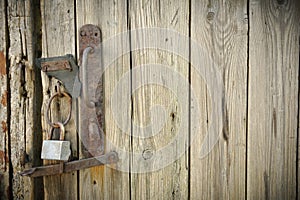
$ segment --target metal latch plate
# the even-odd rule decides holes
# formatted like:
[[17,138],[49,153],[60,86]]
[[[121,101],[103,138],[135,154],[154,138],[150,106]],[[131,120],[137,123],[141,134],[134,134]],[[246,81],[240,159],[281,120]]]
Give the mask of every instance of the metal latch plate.
[[41,63],[41,68],[43,72],[50,72],[64,70],[72,71],[72,66],[71,68],[70,64],[68,60],[57,60],[51,61],[51,60],[49,61],[45,61]]
[[[80,126],[79,130],[83,149],[82,148],[82,152],[85,158],[94,156],[98,156],[104,153],[104,144],[105,146],[104,138],[105,138],[103,130],[104,124],[104,104],[103,100],[104,98],[103,83],[102,74],[103,76],[102,61],[102,54],[100,42],[101,42],[101,33],[100,28],[94,25],[88,24],[83,26],[79,30],[79,39],[80,65],[81,71],[80,75],[80,79],[83,83],[83,92],[81,96],[81,100],[79,104],[80,114]],[[88,49],[92,49],[86,54],[85,62],[83,58],[84,51]],[[90,106],[89,102],[95,102],[95,107]]]
[[63,85],[64,85],[66,90],[73,98],[77,98],[80,94],[81,88],[81,84],[78,77],[78,70],[79,70],[74,58],[71,54],[66,54],[68,55],[55,57],[45,58],[41,58],[37,59],[37,63],[38,67],[50,77],[54,77],[61,81]]

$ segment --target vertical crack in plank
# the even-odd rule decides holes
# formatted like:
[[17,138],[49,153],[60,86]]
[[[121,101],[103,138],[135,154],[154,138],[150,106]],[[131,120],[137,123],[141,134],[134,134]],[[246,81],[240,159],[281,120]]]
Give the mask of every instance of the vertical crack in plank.
[[[32,166],[40,166],[43,164],[40,155],[42,143],[42,136],[41,115],[41,111],[43,98],[42,91],[42,83],[40,70],[35,66],[35,59],[41,57],[42,53],[42,36],[41,29],[42,31],[41,9],[40,0],[31,0],[30,25],[32,30],[30,34],[32,34],[28,41],[28,48],[26,48],[28,52],[28,62],[32,69],[32,72],[27,70],[27,77],[33,80],[29,86],[29,92],[33,94],[28,98],[32,98],[32,100],[29,104],[29,110],[33,110],[27,118],[32,118],[32,137],[28,138],[29,140],[25,142],[31,143],[27,150],[28,152],[32,148],[31,154],[32,158]],[[32,199],[38,200],[44,197],[44,188],[43,177],[33,179],[33,188],[31,191]],[[29,76],[33,72],[33,77]],[[32,49],[29,48],[32,44]]]
[[248,172],[247,174],[248,168],[248,131],[249,121],[248,123],[249,113],[249,65],[250,45],[249,47],[250,37],[250,0],[247,0],[247,17],[246,15],[248,29],[247,34],[247,70],[246,79],[247,77],[246,84],[246,115],[244,120],[246,128],[246,132],[245,151],[245,175],[244,173],[245,179],[245,186],[244,190],[245,194],[245,199],[247,199],[247,186],[248,182],[247,177],[248,179]]
[[300,92],[300,34],[298,38],[299,48],[298,67],[298,107],[297,120],[298,124],[297,129],[297,143],[296,162],[296,178],[297,176],[296,183],[296,199],[300,198],[299,197],[299,191],[300,193],[299,184],[299,178],[300,180],[299,171],[299,167],[300,167],[299,163],[300,157],[299,152],[299,148],[300,126]]
[[189,109],[188,118],[188,143],[189,147],[188,148],[187,159],[186,168],[188,171],[188,178],[187,176],[188,184],[188,200],[192,199],[191,196],[192,179],[191,176],[191,147],[192,141],[191,137],[192,133],[191,134],[192,129],[191,126],[192,122],[191,118],[192,102],[191,104],[192,98],[191,94],[192,86],[191,88],[192,76],[191,74],[192,72],[191,68],[192,68],[191,62],[191,58],[192,52],[191,54],[192,49],[191,45],[192,29],[192,0],[189,0],[189,11],[188,22],[189,24],[188,29],[189,45],[189,52],[188,69],[189,91],[188,104]]
[[[132,48],[131,44],[132,40],[131,31],[131,20],[130,9],[131,1],[129,0],[127,0],[126,10],[127,20],[127,29],[129,32],[129,50],[130,50],[129,54],[129,58],[130,82],[130,94],[132,94],[132,67],[133,69],[132,62]],[[133,143],[132,145],[133,137],[132,131],[133,129],[133,118],[134,108],[133,101],[133,97],[131,97],[131,103],[130,108],[131,106],[130,120],[131,118],[130,125],[130,137],[129,152],[132,153],[133,153],[133,148],[132,150]],[[131,172],[133,159],[130,156],[128,162],[129,168],[128,179],[130,187],[129,188],[129,196],[131,200],[133,198],[132,181]]]

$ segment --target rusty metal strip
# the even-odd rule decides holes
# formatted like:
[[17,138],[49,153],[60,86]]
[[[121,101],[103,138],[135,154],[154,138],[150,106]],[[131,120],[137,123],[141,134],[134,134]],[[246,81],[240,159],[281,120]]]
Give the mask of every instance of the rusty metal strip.
[[82,155],[86,158],[98,156],[102,155],[104,153],[105,145],[104,118],[104,85],[102,77],[103,73],[101,44],[100,46],[101,38],[101,33],[100,28],[94,25],[88,24],[80,27],[79,38],[80,60],[81,61],[80,70],[80,78],[83,82],[82,92],[79,103],[79,114],[80,118],[79,131],[81,141],[82,143],[81,148]]
[[101,156],[85,159],[69,162],[64,163],[62,167],[62,163],[53,165],[50,165],[32,168],[23,171],[23,172],[19,173],[21,176],[38,177],[44,176],[55,175],[63,173],[66,173],[79,170],[88,168],[96,166],[108,164],[112,164],[118,162],[118,156],[116,152],[110,152],[106,154]]
[[67,70],[71,71],[72,69],[72,68],[68,60],[57,60],[59,61],[54,60],[52,61],[46,61],[41,63],[41,68],[43,72],[50,72],[63,70]]

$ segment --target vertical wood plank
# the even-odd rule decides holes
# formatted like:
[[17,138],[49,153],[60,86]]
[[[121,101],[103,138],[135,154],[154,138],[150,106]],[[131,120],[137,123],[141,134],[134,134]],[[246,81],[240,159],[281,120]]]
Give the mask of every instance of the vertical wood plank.
[[[17,173],[26,168],[40,164],[40,158],[36,154],[40,149],[40,126],[39,117],[40,101],[41,97],[39,88],[35,86],[40,85],[39,76],[34,68],[34,61],[40,50],[39,30],[40,26],[39,5],[37,1],[31,1],[9,1],[7,7],[8,14],[9,50],[9,58],[10,66],[9,70],[10,82],[10,99],[9,101],[11,109],[10,116],[10,155],[12,167],[12,188],[13,198],[18,199],[38,199],[40,194],[44,194],[40,190],[42,186],[42,179],[30,179],[26,177],[22,177]],[[33,24],[33,18],[35,21]]]
[[25,105],[25,78],[25,67],[22,63],[23,56],[26,56],[25,42],[23,41],[24,37],[25,27],[25,2],[10,1],[8,4],[8,15],[10,50],[9,48],[10,66],[9,72],[11,77],[10,84],[10,92],[11,99],[15,99],[11,103],[11,117],[10,128],[11,160],[13,171],[12,189],[14,198],[20,198],[24,197],[24,194],[29,192],[27,187],[23,187],[25,179],[17,175],[16,172],[23,170],[25,163],[20,157],[26,155],[25,146],[25,137],[26,133],[25,116],[26,112]]
[[[74,1],[70,0],[67,1],[59,0],[53,1],[41,1],[42,23],[43,42],[42,57],[50,57],[61,56],[67,54],[71,54],[75,56],[75,10]],[[44,177],[45,199],[78,199],[77,186],[77,172],[67,173],[67,174]],[[45,112],[50,96],[57,91],[56,86],[57,82],[54,78],[50,79],[42,72],[43,90],[43,98],[42,117],[43,133],[45,140],[51,127],[45,122]],[[72,118],[65,128],[66,129],[65,140],[71,141],[72,158],[78,158],[77,141],[77,133],[75,123],[76,106],[73,100]],[[69,106],[65,98],[56,98],[53,102],[50,113],[52,120],[59,121],[65,120],[69,111]],[[53,163],[56,161],[44,161],[45,164]]]
[[[107,166],[94,167],[90,169],[80,170],[80,199],[130,199],[130,190],[129,173],[121,169],[129,169],[129,162],[128,157],[122,157],[120,150],[130,151],[130,138],[127,130],[121,130],[118,126],[116,122],[115,116],[112,110],[112,106],[122,106],[123,95],[127,95],[127,84],[122,91],[115,91],[116,86],[125,73],[129,71],[130,65],[129,54],[120,55],[115,61],[109,61],[110,54],[104,50],[105,56],[99,54],[99,63],[102,68],[106,68],[104,76],[105,111],[105,135],[106,145],[105,143],[106,152],[117,151],[120,157],[120,162],[111,168]],[[94,0],[90,1],[77,1],[76,8],[77,6],[77,33],[81,26],[87,24],[92,24],[98,26],[101,30],[103,44],[110,38],[110,51],[122,51],[123,45],[125,49],[129,41],[128,34],[122,35],[123,32],[127,31],[127,5],[126,1],[103,1]],[[112,105],[112,97],[115,92],[117,97],[118,105]],[[130,110],[124,117],[123,121],[130,119]],[[113,40],[117,34],[121,34],[121,40]],[[93,74],[92,69],[88,69],[90,74]],[[98,76],[100,81],[100,74],[94,74],[94,76]],[[131,105],[124,105],[130,108]],[[103,66],[105,62],[108,66]],[[92,93],[96,91],[88,91]]]
[[251,0],[249,9],[250,13],[249,58],[249,93],[248,126],[248,162],[247,171],[247,199],[296,199],[296,171],[297,123],[299,80],[299,38],[300,34],[299,23],[299,2],[295,0],[285,1],[259,1]]
[[[192,0],[191,11],[191,38],[208,54],[198,55],[196,50],[191,49],[191,61],[200,56],[200,67],[208,68],[213,67],[222,74],[224,91],[217,91],[222,93],[222,99],[216,100],[222,102],[222,113],[217,113],[217,118],[212,118],[212,110],[215,106],[211,95],[213,91],[209,91],[203,78],[199,77],[193,67],[191,71],[191,85],[196,95],[197,103],[200,109],[197,114],[192,106],[191,113],[191,128],[196,124],[200,124],[200,132],[197,136],[195,141],[191,141],[191,173],[190,178],[191,186],[190,199],[245,199],[246,140],[247,76],[247,1],[243,0],[229,1],[224,0],[210,1],[196,1]],[[220,135],[217,143],[209,144],[214,146],[207,156],[200,158],[201,152],[201,148],[205,141],[205,137],[210,129],[209,128],[215,120],[218,123],[223,122],[223,131]],[[209,60],[210,66],[204,66],[205,60]],[[213,130],[219,133],[219,127],[213,127]],[[200,122],[195,121],[200,114]]]
[[[130,0],[129,13],[131,30],[140,29],[131,35],[131,44],[135,48],[132,54],[132,87],[134,88],[132,92],[133,106],[132,122],[134,126],[139,127],[132,130],[132,150],[133,154],[132,159],[131,170],[136,173],[131,173],[131,195],[132,199],[188,199],[188,153],[186,152],[179,152],[180,146],[188,146],[188,133],[189,129],[188,124],[189,90],[188,86],[189,78],[189,55],[188,42],[184,45],[188,48],[176,44],[181,40],[170,33],[174,30],[183,36],[189,36],[189,1],[160,1],[156,0],[144,1]],[[165,35],[157,34],[151,42],[155,49],[147,48],[147,39],[153,36],[144,28],[165,28]],[[155,44],[159,46],[163,45],[170,46],[174,51],[169,52],[156,48]],[[149,82],[151,79],[166,81],[171,85],[162,85]],[[174,141],[174,145],[170,152],[164,151],[165,147],[169,146]],[[167,165],[162,164],[167,158],[175,158]],[[185,51],[187,57],[182,57],[175,52]],[[175,139],[178,134],[183,134],[182,140]],[[178,73],[188,85],[184,85],[179,78]],[[135,88],[137,83],[141,83],[141,87]],[[183,127],[183,133],[179,132],[179,127]],[[154,113],[154,107],[160,110]],[[167,67],[170,71],[167,72],[163,67]],[[165,44],[157,44],[162,40]],[[142,66],[150,63],[150,67]],[[147,131],[147,127],[152,127],[151,130]],[[179,159],[174,159],[182,153]],[[162,123],[162,128],[159,130],[160,123]],[[164,110],[161,114],[157,114]]]
[[9,181],[9,166],[8,143],[8,120],[7,122],[8,116],[8,92],[7,83],[8,79],[7,72],[7,49],[7,45],[6,24],[6,9],[4,1],[1,1],[0,6],[0,64],[0,121],[1,125],[0,126],[0,198],[8,199],[10,194]]

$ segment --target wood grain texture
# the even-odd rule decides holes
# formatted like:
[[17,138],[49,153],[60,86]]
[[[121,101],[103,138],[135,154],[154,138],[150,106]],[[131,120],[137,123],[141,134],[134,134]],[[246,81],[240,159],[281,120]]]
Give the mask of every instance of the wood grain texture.
[[[41,1],[42,29],[43,37],[43,42],[42,57],[51,57],[60,56],[68,54],[71,54],[75,56],[75,10],[74,1],[66,1],[57,0],[53,1]],[[78,186],[77,179],[77,172],[60,175],[44,177],[44,181],[45,199],[77,199],[78,195],[77,190]],[[56,85],[58,81],[53,78],[50,79],[42,72],[43,90],[42,121],[44,138],[45,140],[51,127],[45,122],[45,112],[50,96],[57,91]],[[75,123],[76,117],[76,104],[73,100],[72,118],[65,128],[66,129],[65,140],[71,141],[72,158],[78,158],[77,141],[77,133]],[[69,111],[69,106],[65,98],[55,98],[51,106],[50,116],[53,121],[62,121],[66,119]],[[44,164],[54,163],[56,161],[44,161]]]
[[10,194],[9,181],[9,166],[8,143],[8,120],[7,116],[8,112],[8,95],[7,80],[8,82],[7,69],[6,56],[7,50],[7,43],[6,41],[8,36],[6,34],[6,18],[5,14],[6,14],[5,10],[6,8],[3,0],[0,4],[0,62],[0,198],[8,199]]
[[[25,168],[40,164],[40,160],[36,153],[40,151],[40,136],[36,131],[40,130],[39,116],[40,101],[41,97],[39,87],[36,87],[40,82],[33,65],[38,50],[38,33],[35,28],[39,28],[39,15],[35,12],[38,5],[35,1],[9,1],[7,6],[9,41],[9,60],[10,94],[8,102],[11,108],[9,117],[10,121],[10,156],[12,167],[12,188],[13,198],[18,199],[37,199],[42,185],[42,179],[33,180],[25,177],[21,177],[18,173]],[[32,22],[35,18],[35,23]]]
[[22,170],[25,166],[24,159],[22,159],[26,153],[25,145],[26,141],[26,122],[25,118],[26,112],[26,106],[25,101],[26,101],[25,78],[25,67],[22,63],[23,55],[26,55],[26,51],[25,48],[26,44],[24,40],[25,34],[25,6],[24,2],[11,1],[8,4],[8,14],[10,16],[8,20],[10,37],[10,47],[9,51],[10,63],[10,67],[9,71],[11,79],[10,83],[11,99],[15,99],[11,103],[11,126],[10,128],[11,160],[13,171],[13,182],[12,180],[13,196],[15,198],[24,198],[24,194],[29,195],[30,190],[29,189],[31,184],[28,185],[28,181],[26,187],[23,186],[27,180],[19,176],[16,172]]
[[[109,60],[110,55],[109,52],[121,50],[127,46],[129,40],[128,35],[121,36],[119,40],[114,40],[114,36],[123,32],[127,31],[127,5],[126,1],[102,1],[94,0],[90,1],[77,1],[77,33],[80,27],[86,24],[92,24],[97,26],[101,29],[102,39],[103,43],[110,46],[110,48],[104,47],[103,53],[107,56],[99,55],[99,66],[106,69],[104,74],[105,114],[105,148],[106,152],[113,151],[117,151],[120,157],[120,162],[114,166],[105,166],[97,167],[80,171],[80,199],[130,199],[130,191],[129,172],[114,169],[129,169],[129,158],[123,155],[122,150],[126,152],[130,151],[130,130],[122,130],[119,128],[112,110],[112,106],[125,106],[131,108],[131,105],[123,105],[122,100],[124,95],[128,95],[128,85],[124,86],[124,90],[115,92],[115,87],[123,76],[130,68],[129,54],[120,55],[116,60]],[[120,103],[116,105],[112,105],[112,96],[115,93]],[[121,120],[126,122],[130,117],[130,109]],[[101,74],[94,74],[89,67],[89,73],[101,79]],[[97,91],[89,91],[92,96]],[[104,42],[111,38],[109,44]]]
[[[300,3],[296,0],[206,0],[202,1],[158,0],[52,0],[0,0],[0,199],[201,199],[296,199],[300,190],[299,86]],[[30,167],[43,164],[40,158],[41,139],[46,137],[50,129],[45,119],[45,109],[51,95],[56,91],[57,80],[46,76],[34,67],[34,60],[38,57],[51,57],[69,54],[79,57],[78,40],[80,26],[93,23],[101,28],[102,50],[98,55],[99,66],[106,69],[102,77],[104,81],[104,112],[105,152],[116,151],[121,161],[110,166],[101,166],[66,174],[34,179],[19,176],[18,172]],[[81,103],[73,101],[72,119],[66,127],[66,140],[72,141],[72,159],[83,159],[83,145],[77,133],[83,123]],[[202,145],[213,122],[223,123],[217,143],[207,143],[214,148],[204,158],[200,158]],[[223,90],[219,92],[217,87],[209,88],[208,83],[195,67],[204,67],[203,72],[211,72],[210,68],[216,68],[221,75]],[[64,119],[69,111],[65,99],[56,98],[52,103],[50,115],[55,121]],[[212,111],[215,107],[213,93],[221,92],[222,111],[213,118]],[[176,140],[167,155],[161,150],[179,134],[184,136]],[[159,35],[151,34],[148,28],[165,28]],[[95,81],[100,80],[100,69],[94,74],[91,68],[90,74]],[[180,156],[165,165],[162,160]],[[178,151],[183,146],[191,149],[183,152]],[[88,92],[92,96],[98,92],[93,89]],[[183,36],[191,36],[192,41],[185,40]],[[200,66],[194,65],[193,60],[200,61]],[[182,35],[177,39],[173,31]],[[152,83],[151,80],[160,80],[159,84]],[[161,48],[144,48],[148,45]],[[218,132],[218,125],[211,129]],[[146,84],[135,88],[138,83]],[[45,165],[55,162],[44,161]]]
[[265,1],[263,2],[251,0],[249,11],[250,18],[249,49],[249,89],[248,130],[247,193],[247,199],[296,199],[296,169],[297,127],[298,94],[299,68],[299,2],[294,0],[288,1]]
[[[203,66],[203,64],[199,67],[215,67],[222,75],[222,82],[224,86],[224,91],[217,91],[222,93],[222,98],[216,101],[222,101],[222,113],[217,113],[216,118],[212,118],[212,110],[215,106],[211,95],[213,91],[209,91],[203,77],[197,75],[196,69],[192,68],[191,73],[191,84],[196,96],[197,101],[199,108],[198,114],[192,106],[191,111],[191,127],[198,123],[200,126],[200,132],[191,145],[190,181],[191,185],[190,199],[245,199],[246,139],[247,77],[247,1],[219,1],[192,1],[191,10],[191,38],[208,54],[198,55],[197,49],[191,49],[191,61],[200,56],[201,63],[211,63],[211,66]],[[218,141],[211,150],[205,158],[200,158],[201,150],[206,134],[215,134],[212,132],[208,133],[210,127],[214,121],[223,122],[222,133],[219,134],[219,127],[212,127],[219,137]],[[195,121],[200,115],[200,121]]]
[[[144,1],[138,1],[132,0],[129,6],[129,14],[131,30],[139,29],[135,34],[131,34],[131,43],[134,50],[132,53],[132,83],[133,87],[132,96],[132,106],[133,110],[132,119],[133,127],[137,127],[132,130],[132,149],[133,153],[131,165],[132,172],[140,172],[131,174],[131,199],[187,199],[189,186],[188,173],[188,151],[179,152],[183,149],[188,145],[189,128],[188,124],[189,90],[188,84],[189,78],[189,66],[188,62],[189,56],[188,41],[184,46],[180,46],[176,43],[181,40],[170,33],[174,30],[183,36],[188,36],[189,32],[189,1],[160,1],[156,0]],[[164,34],[156,33],[150,34],[147,30],[142,28],[164,28]],[[168,46],[172,51],[168,52],[157,47],[160,46]],[[163,84],[156,83],[152,83],[151,80],[162,80]],[[176,54],[182,50],[187,57],[179,57],[183,55]],[[149,40],[152,36],[151,43],[154,48],[148,48]],[[178,134],[182,135],[181,140],[175,138]],[[166,164],[163,162],[171,157],[171,161]],[[168,152],[164,147],[171,147]],[[184,132],[179,132],[181,126]],[[184,80],[179,79],[180,75]],[[141,86],[136,88],[136,84]],[[159,127],[162,122],[161,130]]]

